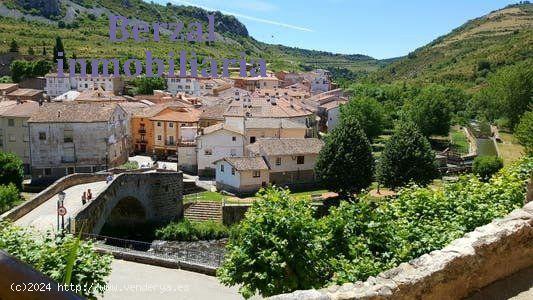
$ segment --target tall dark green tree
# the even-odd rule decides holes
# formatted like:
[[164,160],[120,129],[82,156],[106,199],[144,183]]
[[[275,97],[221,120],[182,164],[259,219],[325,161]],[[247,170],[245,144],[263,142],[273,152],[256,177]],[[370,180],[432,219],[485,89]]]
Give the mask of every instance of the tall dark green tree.
[[357,97],[341,107],[341,114],[343,118],[356,118],[358,121],[363,131],[369,140],[372,140],[380,135],[385,125],[385,113],[382,105],[376,100],[370,97]]
[[19,52],[19,48],[18,44],[15,39],[13,39],[10,44],[9,52]]
[[351,117],[347,118],[342,118],[338,126],[326,137],[325,144],[319,154],[315,167],[315,172],[319,180],[330,190],[337,192],[343,196],[351,198],[353,193],[357,193],[366,188],[372,183],[374,167],[374,161],[371,150],[371,146],[366,136],[360,126],[356,118]]
[[438,174],[437,166],[434,153],[431,149],[429,142],[418,130],[414,124],[410,122],[401,122],[396,127],[392,136],[386,143],[383,151],[381,155],[377,170],[377,176],[380,183],[388,187],[394,188],[402,186],[412,181],[418,184],[425,185],[431,182]]
[[58,53],[61,52],[63,53],[63,58],[65,65],[66,63],[66,55],[62,40],[61,41],[61,37],[57,36],[55,42],[55,44],[53,50],[54,60],[53,60],[55,64],[59,58]]
[[23,179],[24,173],[22,160],[13,153],[0,152],[0,185],[8,185],[11,183],[15,185],[21,191]]

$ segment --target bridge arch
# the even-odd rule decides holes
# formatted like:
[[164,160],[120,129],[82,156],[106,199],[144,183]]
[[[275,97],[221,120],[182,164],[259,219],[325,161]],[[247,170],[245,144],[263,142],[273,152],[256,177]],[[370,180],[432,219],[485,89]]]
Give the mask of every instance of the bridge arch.
[[106,223],[121,225],[135,224],[139,222],[164,223],[177,219],[183,215],[182,190],[182,172],[157,173],[126,173],[118,175],[97,197],[74,214],[70,232],[77,233],[81,231],[92,234],[99,234]]

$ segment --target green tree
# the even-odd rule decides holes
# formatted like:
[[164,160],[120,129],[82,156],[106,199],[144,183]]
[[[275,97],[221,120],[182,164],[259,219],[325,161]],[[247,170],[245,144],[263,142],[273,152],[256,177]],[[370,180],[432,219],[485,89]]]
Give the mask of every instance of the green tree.
[[520,123],[516,127],[514,135],[522,146],[524,146],[526,154],[533,155],[533,111],[529,111],[524,113],[520,120]]
[[8,185],[0,185],[0,214],[10,209],[16,203],[20,200],[19,190],[17,188],[13,183],[9,183]]
[[378,166],[377,176],[380,183],[388,187],[394,188],[402,186],[412,181],[418,184],[424,185],[430,183],[438,174],[437,167],[434,154],[427,139],[418,131],[415,125],[409,122],[405,122],[397,125],[392,136],[386,143],[382,152]]
[[38,77],[46,75],[52,68],[52,64],[50,61],[46,60],[39,60],[37,61],[33,61],[31,64],[31,74],[27,74],[31,77]]
[[313,209],[310,201],[304,199],[290,198],[288,191],[276,188],[269,188],[258,193],[259,199],[254,201],[245,218],[230,235],[224,262],[216,274],[224,285],[240,285],[240,292],[246,299],[259,292],[264,297],[300,289],[318,288],[322,286],[330,276],[322,250],[321,232],[313,215]]
[[439,135],[448,135],[451,121],[451,105],[445,97],[445,93],[440,93],[436,91],[438,87],[431,87],[424,90],[416,97],[412,100],[407,102],[403,109],[405,112],[405,116],[415,124],[423,135],[428,137],[434,134]]
[[382,105],[376,100],[370,97],[357,97],[341,107],[341,114],[342,118],[354,118],[358,120],[363,131],[369,140],[372,140],[380,135],[385,125],[385,113]]
[[368,187],[372,182],[374,167],[374,161],[370,144],[362,130],[356,118],[350,117],[348,118],[342,118],[338,126],[326,137],[325,144],[318,156],[315,168],[315,172],[319,180],[329,189],[343,195],[345,197],[352,197],[353,193],[358,193],[363,189]]
[[491,176],[500,170],[503,166],[503,160],[496,156],[479,156],[474,159],[473,166],[473,173],[477,174],[481,178],[484,180],[488,180]]
[[158,77],[139,77],[134,80],[135,89],[134,90],[134,94],[138,94],[147,95],[153,94],[154,89],[155,90],[165,90],[167,87],[166,81],[164,78]]
[[21,191],[23,179],[24,173],[22,160],[19,157],[12,153],[0,152],[0,185],[7,185],[11,183],[15,185]]
[[488,85],[476,98],[477,102],[475,105],[477,110],[481,112],[491,121],[498,117],[508,117],[510,129],[513,129],[519,121],[521,116],[533,105],[533,62],[524,62],[515,65],[502,68],[495,74],[489,76]]
[[10,44],[9,52],[13,52],[14,53],[19,52],[19,48],[18,44],[15,39],[13,39]]
[[[15,226],[5,222],[0,222],[0,248],[10,254],[27,263],[53,280],[57,282],[65,282],[65,279],[70,272],[68,262],[74,259],[74,263],[69,265],[72,267],[70,281],[74,286],[83,287],[80,294],[86,297],[93,299],[102,294],[106,281],[106,277],[111,273],[111,268],[112,256],[97,253],[94,248],[92,242],[80,241],[71,235],[67,235],[63,237],[55,237],[50,234],[42,236],[35,232]],[[95,288],[100,287],[100,290]]]
[[58,53],[62,51],[63,55],[62,57],[65,65],[66,65],[66,55],[65,51],[61,37],[57,36],[55,40],[55,44],[53,50],[53,56],[54,54],[53,62],[56,63],[59,58]]

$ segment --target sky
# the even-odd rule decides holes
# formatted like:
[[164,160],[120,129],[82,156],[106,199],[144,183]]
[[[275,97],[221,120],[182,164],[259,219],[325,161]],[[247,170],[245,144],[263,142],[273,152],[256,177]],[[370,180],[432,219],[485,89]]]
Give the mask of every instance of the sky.
[[185,5],[192,5],[236,16],[247,28],[251,36],[260,41],[275,44],[347,54],[364,54],[380,59],[403,56],[472,19],[519,1],[489,0],[408,0],[402,1],[382,0],[230,0],[156,0],[162,4],[171,3]]

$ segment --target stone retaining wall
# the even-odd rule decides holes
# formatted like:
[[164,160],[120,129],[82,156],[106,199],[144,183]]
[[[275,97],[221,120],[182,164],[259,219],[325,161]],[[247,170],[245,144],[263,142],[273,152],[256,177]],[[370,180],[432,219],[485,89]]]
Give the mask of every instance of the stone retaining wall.
[[76,185],[83,184],[105,180],[109,173],[76,173],[61,178],[54,182],[54,183],[31,199],[12,209],[0,216],[0,220],[4,219],[8,219],[12,221],[15,221],[28,213],[61,191]]
[[[515,210],[504,218],[495,220],[491,223],[477,228],[463,237],[454,241],[443,249],[437,250],[406,263],[402,263],[397,267],[383,272],[375,277],[370,277],[364,282],[348,283],[341,286],[333,286],[319,290],[296,291],[292,293],[274,296],[270,299],[282,300],[297,299],[439,299],[461,299],[498,280],[511,275],[523,269],[533,266],[533,202],[529,202],[521,209]],[[531,196],[531,189],[527,195]]]

